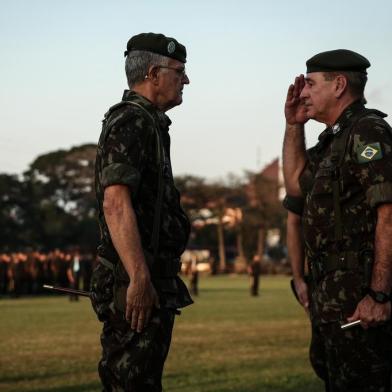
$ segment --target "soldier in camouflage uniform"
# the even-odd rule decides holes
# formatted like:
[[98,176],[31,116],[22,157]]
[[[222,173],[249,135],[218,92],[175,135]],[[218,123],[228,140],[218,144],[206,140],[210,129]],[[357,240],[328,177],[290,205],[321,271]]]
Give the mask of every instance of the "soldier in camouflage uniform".
[[180,198],[174,184],[170,160],[169,118],[163,113],[182,102],[182,89],[189,81],[185,72],[186,52],[185,47],[172,38],[159,34],[147,33],[132,37],[127,44],[126,59],[126,72],[130,90],[126,90],[120,103],[111,107],[105,115],[96,158],[96,189],[101,237],[98,253],[99,263],[93,274],[91,284],[91,297],[93,306],[103,326],[101,341],[103,349],[102,358],[99,364],[99,373],[105,391],[162,392],[162,370],[170,345],[174,317],[179,309],[192,303],[185,285],[177,275],[180,269],[180,257],[185,248],[190,230],[190,224],[180,205]]
[[[287,243],[291,253],[295,286],[301,303],[310,310],[312,329],[311,360],[317,374],[325,381],[326,391],[340,392],[357,391],[391,391],[392,358],[392,340],[390,320],[391,312],[390,296],[392,285],[392,248],[389,243],[392,236],[392,132],[381,111],[365,109],[364,89],[367,79],[366,69],[371,65],[363,56],[349,50],[336,50],[320,53],[307,61],[307,76],[300,75],[289,88],[285,107],[286,129],[283,153],[285,183],[288,196],[284,203],[289,212],[288,229],[292,237]],[[305,152],[304,125],[310,118],[326,124],[327,128],[320,136],[316,146]],[[309,269],[310,285],[304,281],[303,264],[304,257],[300,230],[302,230],[304,249]],[[341,324],[360,319],[362,325],[342,331]]]

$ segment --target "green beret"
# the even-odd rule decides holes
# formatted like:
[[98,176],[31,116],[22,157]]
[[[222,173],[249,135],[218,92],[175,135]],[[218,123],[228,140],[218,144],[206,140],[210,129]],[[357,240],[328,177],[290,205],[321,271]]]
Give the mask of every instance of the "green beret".
[[370,63],[364,56],[352,51],[344,49],[339,49],[335,50],[320,53],[312,57],[306,62],[307,68],[307,73],[318,72],[352,71],[366,73],[366,69],[370,67]]
[[124,56],[127,56],[131,51],[138,50],[151,52],[168,57],[175,59],[184,63],[186,62],[186,50],[185,46],[179,43],[176,39],[168,37],[162,34],[148,33],[141,33],[130,38],[127,44],[127,49],[124,53]]

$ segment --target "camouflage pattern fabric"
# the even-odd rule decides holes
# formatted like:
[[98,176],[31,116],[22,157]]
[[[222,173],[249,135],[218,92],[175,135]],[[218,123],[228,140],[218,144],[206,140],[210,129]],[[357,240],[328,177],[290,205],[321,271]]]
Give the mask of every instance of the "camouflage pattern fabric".
[[392,342],[391,329],[389,325],[365,330],[361,328],[355,328],[348,330],[341,330],[339,325],[334,323],[320,325],[312,330],[312,341],[310,355],[312,365],[316,373],[325,383],[327,392],[391,392],[391,366]]
[[113,272],[102,264],[98,264],[93,276],[91,290],[92,303],[98,317],[104,324],[101,336],[102,357],[99,363],[99,373],[105,392],[162,392],[161,378],[162,379],[163,366],[169,350],[174,320],[174,310],[163,308],[154,310],[149,325],[140,333],[130,330],[130,324],[124,320],[124,314],[116,310],[113,301]]
[[[119,262],[119,258],[113,246],[103,212],[103,203],[104,189],[108,186],[118,184],[127,185],[131,191],[132,203],[136,216],[143,249],[153,254],[151,243],[155,206],[158,190],[158,166],[156,149],[157,147],[154,126],[150,118],[140,108],[129,105],[114,105],[105,116],[103,128],[98,145],[96,164],[95,186],[98,205],[98,216],[101,233],[101,238],[97,254],[115,264]],[[136,102],[148,111],[158,125],[164,148],[164,161],[163,174],[164,184],[158,254],[155,263],[167,263],[180,257],[185,249],[190,231],[190,223],[180,204],[180,196],[175,186],[170,161],[170,137],[168,132],[171,121],[166,115],[155,108],[150,101],[132,91],[125,90],[122,100]],[[184,283],[178,277],[162,278],[158,276],[155,280],[155,285],[163,303],[171,303],[170,307],[179,308],[189,305],[192,301]]]
[[[325,276],[315,287],[313,294],[315,310],[321,322],[327,322],[343,320],[353,312],[358,301],[362,297],[361,288],[365,271],[361,269],[362,255],[373,254],[376,219],[376,208],[379,203],[392,203],[392,132],[390,127],[381,117],[382,113],[377,114],[371,113],[361,118],[351,131],[343,163],[340,169],[340,193],[343,228],[343,239],[340,243],[335,240],[335,216],[332,189],[332,148],[335,140],[351,127],[354,116],[366,109],[358,102],[348,107],[343,113],[333,128],[328,128],[320,135],[318,144],[308,151],[308,163],[300,179],[302,190],[305,196],[305,203],[302,218],[306,255],[310,263],[321,263],[330,255],[349,251],[358,256],[359,271],[337,270]],[[358,154],[368,146],[378,142],[383,155],[381,159],[370,159],[364,162],[358,161]]]
[[[372,328],[366,331],[359,327],[348,331],[341,331],[340,326],[354,311],[363,294],[363,288],[370,282],[369,268],[373,257],[376,220],[376,208],[379,203],[392,203],[392,132],[390,126],[383,120],[384,114],[377,111],[366,111],[361,103],[355,102],[344,111],[334,126],[328,128],[320,135],[318,144],[308,151],[308,161],[300,179],[301,188],[305,198],[304,209],[302,217],[306,256],[311,268],[323,263],[334,255],[350,254],[357,263],[356,268],[338,269],[328,272],[317,281],[312,282],[310,308],[313,331],[311,350],[311,361],[315,370],[326,382],[328,391],[390,391],[389,379],[392,371],[392,358],[390,326]],[[346,132],[350,132],[342,163],[339,169],[340,206],[342,215],[343,235],[340,241],[336,240],[335,226],[336,222],[333,194],[334,163],[336,159],[334,155],[334,147]]]
[[[170,137],[168,132],[171,121],[165,114],[157,110],[150,101],[132,91],[125,91],[122,101],[132,101],[142,106],[149,114],[145,113],[141,108],[121,103],[111,108],[105,117],[97,151],[95,184],[98,207],[98,216],[101,234],[97,255],[115,266],[121,262],[117,253],[113,246],[103,212],[104,189],[111,185],[121,184],[129,187],[144,252],[152,255],[151,243],[158,186],[157,138],[154,124],[149,115],[153,117],[158,128],[163,145],[163,192],[158,253],[154,263],[168,265],[180,257],[186,247],[190,230],[190,223],[180,204],[180,197],[174,183],[170,160]],[[152,274],[152,280],[160,299],[160,311],[156,310],[149,324],[140,335],[130,330],[130,325],[124,319],[124,314],[115,308],[113,298],[114,276],[121,268],[111,269],[99,264],[93,274],[91,283],[92,303],[98,317],[104,324],[101,340],[103,351],[103,356],[99,366],[100,375],[106,391],[161,391],[161,380],[163,365],[169,348],[175,312],[193,302],[185,285],[179,277],[174,274],[164,276]],[[165,271],[161,268],[156,271]]]
[[[105,116],[97,152],[95,185],[98,204],[99,220],[102,235],[98,253],[103,257],[113,262],[117,262],[118,256],[111,241],[109,231],[105,221],[102,208],[104,189],[109,185],[120,184],[129,186],[140,232],[143,248],[149,250],[153,224],[155,203],[158,189],[158,169],[154,128],[152,121],[141,109],[130,105],[122,105],[116,109],[117,104]],[[156,109],[148,100],[132,91],[125,91],[122,101],[132,101],[141,105],[154,117],[160,132],[164,147],[164,193],[161,220],[159,251],[159,256],[164,259],[179,258],[185,249],[190,231],[190,223],[180,204],[180,196],[175,186],[171,167],[169,126],[171,122],[168,116]],[[106,126],[111,123],[111,127]]]

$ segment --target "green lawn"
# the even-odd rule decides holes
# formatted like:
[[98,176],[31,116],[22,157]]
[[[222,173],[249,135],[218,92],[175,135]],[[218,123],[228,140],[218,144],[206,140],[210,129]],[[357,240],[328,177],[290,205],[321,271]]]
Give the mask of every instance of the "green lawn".
[[[171,349],[165,370],[164,384],[166,392],[272,392],[285,391],[318,392],[324,389],[313,373],[308,360],[309,324],[303,311],[296,303],[289,290],[288,277],[263,277],[260,296],[255,298],[248,295],[248,279],[244,276],[228,276],[201,279],[200,295],[192,306],[184,310],[177,320]],[[100,352],[99,337],[100,325],[91,309],[88,299],[81,299],[80,303],[71,302],[65,297],[47,297],[28,299],[0,299],[0,391],[78,392],[101,391],[96,368]]]

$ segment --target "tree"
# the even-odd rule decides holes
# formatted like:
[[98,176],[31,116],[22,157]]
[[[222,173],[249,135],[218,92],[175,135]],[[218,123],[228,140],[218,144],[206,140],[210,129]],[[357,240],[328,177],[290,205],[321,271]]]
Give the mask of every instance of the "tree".
[[23,176],[31,198],[31,223],[39,230],[42,246],[47,248],[62,247],[69,245],[78,245],[85,248],[91,249],[95,248],[98,237],[98,229],[95,217],[94,172],[96,145],[92,144],[87,144],[66,150],[60,150],[41,155],[32,162],[29,169]]
[[238,208],[246,203],[246,198],[243,185],[240,179],[231,176],[226,183],[222,181],[206,182],[203,178],[192,176],[176,177],[176,184],[182,194],[182,202],[190,217],[194,228],[199,228],[199,231],[203,230],[204,233],[210,233],[210,231],[204,229],[211,224],[216,226],[216,245],[219,261],[219,271],[224,272],[227,270],[226,255],[225,226],[230,226],[237,231],[237,249],[241,250],[241,230],[236,230],[240,222],[230,219],[228,212],[228,208],[238,210]]
[[33,231],[29,227],[29,219],[30,199],[25,185],[17,176],[4,174],[0,174],[0,248],[7,251],[17,249],[30,243],[33,239],[31,235]]
[[244,214],[245,224],[251,227],[253,232],[257,233],[256,244],[254,252],[261,260],[264,253],[264,243],[267,230],[273,228],[278,228],[281,232],[284,230],[285,212],[279,199],[279,183],[264,176],[260,173],[256,173],[247,172],[248,181],[247,194],[248,194],[249,204]]

